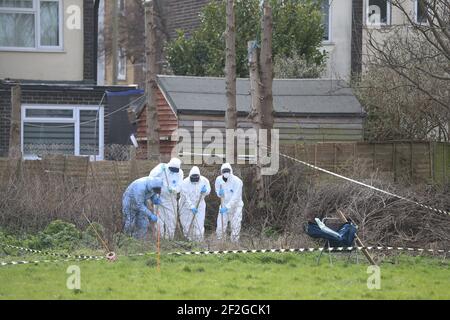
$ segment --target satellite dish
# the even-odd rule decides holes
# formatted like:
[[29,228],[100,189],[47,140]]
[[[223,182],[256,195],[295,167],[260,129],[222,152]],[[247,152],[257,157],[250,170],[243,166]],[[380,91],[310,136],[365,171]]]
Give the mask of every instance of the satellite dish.
[[136,138],[133,133],[130,137],[131,140],[135,148],[138,148],[138,143]]

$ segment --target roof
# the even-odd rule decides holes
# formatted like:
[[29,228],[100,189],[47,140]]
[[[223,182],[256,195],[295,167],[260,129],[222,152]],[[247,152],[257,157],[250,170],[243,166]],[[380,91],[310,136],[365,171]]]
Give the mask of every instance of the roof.
[[[351,88],[343,80],[319,79],[274,79],[273,88],[274,110],[278,115],[287,114],[318,114],[350,115],[363,116],[362,106],[354,95]],[[178,113],[224,113],[226,109],[225,78],[205,77],[175,76],[158,75],[158,83],[169,103]],[[249,79],[237,79],[237,112],[248,113],[251,107],[250,84]]]

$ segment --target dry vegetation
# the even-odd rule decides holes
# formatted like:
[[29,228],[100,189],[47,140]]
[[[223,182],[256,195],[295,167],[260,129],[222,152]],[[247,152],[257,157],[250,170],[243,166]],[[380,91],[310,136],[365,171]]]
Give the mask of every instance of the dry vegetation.
[[[243,167],[240,173],[244,180],[244,200],[245,204],[243,226],[242,245],[246,247],[279,246],[300,246],[313,244],[303,230],[303,224],[314,217],[337,217],[336,210],[340,209],[359,225],[359,234],[367,244],[438,247],[447,247],[450,243],[450,217],[438,214],[416,205],[346,182],[314,173],[299,164],[285,163],[277,175],[265,178],[267,206],[261,210],[256,203],[255,190],[251,188],[252,168]],[[116,184],[110,184],[94,178],[90,184],[84,184],[47,173],[44,177],[16,174],[4,179],[0,187],[0,224],[5,231],[16,233],[35,233],[42,230],[52,221],[59,219],[73,223],[82,230],[89,225],[83,214],[83,210],[90,220],[104,226],[106,240],[111,243],[114,235],[121,232],[121,198],[124,190]],[[424,204],[449,211],[450,207],[449,187],[390,185],[375,176],[365,181],[385,190],[400,194]],[[208,209],[206,223],[207,243],[209,248],[213,241],[217,214],[219,203],[218,198],[213,194],[207,199]],[[213,184],[216,174],[216,167],[207,167],[201,171]]]

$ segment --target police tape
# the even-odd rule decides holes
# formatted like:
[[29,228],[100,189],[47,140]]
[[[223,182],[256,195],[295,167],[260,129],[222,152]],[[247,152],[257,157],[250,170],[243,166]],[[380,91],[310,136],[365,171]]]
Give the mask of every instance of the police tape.
[[4,247],[32,253],[50,256],[56,257],[60,257],[70,259],[80,259],[84,260],[89,259],[104,259],[105,257],[98,256],[82,255],[74,255],[58,253],[44,251],[33,249],[22,247],[6,244],[4,244],[0,243],[0,247]]
[[14,265],[33,265],[45,263],[71,262],[74,261],[84,261],[91,260],[91,261],[95,260],[97,261],[106,259],[103,257],[91,257],[90,258],[78,259],[80,258],[64,259],[57,260],[59,259],[49,260],[41,260],[21,261],[14,261],[0,262],[0,267],[10,266]]
[[[392,251],[439,254],[450,254],[450,249],[429,249],[409,247],[379,246],[368,246],[364,247],[360,246],[350,246],[348,247],[321,247],[277,249],[253,249],[205,251],[170,252],[165,255],[172,256],[197,256],[216,255],[239,254],[276,253],[301,253],[324,252],[346,252],[366,250],[373,251]],[[95,261],[104,260],[106,257],[81,255],[79,256],[71,256],[68,258],[61,260],[46,260],[24,261],[20,261],[0,262],[0,266],[33,264],[58,262],[81,261]],[[122,257],[139,257],[151,255],[156,255],[156,252],[150,252],[146,253],[139,253],[124,255]],[[7,245],[17,249],[26,249],[26,251],[37,252],[41,252],[43,251]]]
[[[311,168],[336,177],[350,182],[373,190],[396,198],[416,205],[439,214],[446,215],[450,216],[450,212],[446,210],[441,209],[426,205],[412,199],[384,190],[362,182],[342,175],[336,173],[322,168],[304,161],[298,159],[293,157],[279,152],[274,152],[285,158],[301,164]],[[260,145],[265,149],[269,151],[269,147],[264,145]]]
[[414,252],[425,253],[423,252],[432,253],[440,253],[438,254],[446,253],[444,254],[450,253],[450,250],[436,249],[425,249],[421,248],[401,247],[379,246],[355,247],[352,246],[348,247],[332,247],[324,248],[326,247],[312,248],[302,248],[280,249],[265,249],[243,250],[229,250],[207,251],[201,251],[179,252],[168,253],[168,255],[211,255],[234,254],[261,253],[299,253],[322,252],[345,252],[358,250],[359,251],[363,250],[382,251],[397,251]]

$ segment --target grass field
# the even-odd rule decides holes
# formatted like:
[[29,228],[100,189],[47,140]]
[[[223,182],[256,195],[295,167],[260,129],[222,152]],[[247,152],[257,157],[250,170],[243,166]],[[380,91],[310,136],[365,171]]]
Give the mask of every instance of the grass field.
[[[326,256],[317,267],[315,254],[256,254],[220,256],[162,256],[161,272],[157,272],[155,266],[156,260],[152,257],[123,257],[114,263],[103,261],[68,262],[0,267],[0,299],[281,299],[285,300],[292,299],[450,299],[450,270],[448,261],[436,258],[401,256],[393,260],[395,264],[386,262],[381,265],[381,290],[368,290],[367,285],[368,274],[365,261],[347,263],[342,259],[330,265]],[[66,272],[69,265],[79,265],[81,272],[81,291],[67,290],[66,283],[69,276]]]

